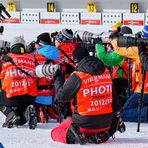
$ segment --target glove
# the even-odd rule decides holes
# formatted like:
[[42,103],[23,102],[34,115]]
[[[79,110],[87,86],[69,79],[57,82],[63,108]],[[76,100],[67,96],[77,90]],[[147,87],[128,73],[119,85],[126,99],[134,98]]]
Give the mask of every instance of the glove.
[[117,37],[121,36],[121,34],[117,32],[114,32],[110,34],[109,38],[112,39],[119,38]]
[[138,43],[138,48],[139,56],[142,52],[146,52],[146,46],[143,42],[139,42],[141,43]]
[[101,38],[94,38],[93,40],[94,44],[101,43],[102,43],[102,42]]
[[72,65],[64,61],[63,61],[59,64],[61,65],[61,69],[62,71],[64,66],[65,71],[63,71],[67,74],[71,74],[75,69]]
[[54,64],[50,66],[50,73],[54,75],[60,70],[61,70],[61,66],[58,64]]

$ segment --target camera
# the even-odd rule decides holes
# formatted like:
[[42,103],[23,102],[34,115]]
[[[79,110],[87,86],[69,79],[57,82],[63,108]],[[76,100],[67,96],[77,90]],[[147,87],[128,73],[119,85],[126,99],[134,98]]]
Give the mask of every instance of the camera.
[[52,41],[51,45],[55,46],[55,43],[56,37],[58,34],[57,30],[56,32],[52,32],[50,35],[51,39],[51,43]]
[[68,63],[64,61],[62,61],[58,64],[47,64],[39,65],[35,67],[35,75],[36,73],[37,77],[41,78],[42,77],[47,77],[51,75],[57,76],[60,72],[60,74],[64,74],[66,76],[70,75],[75,69],[75,68]]
[[9,53],[10,49],[10,42],[4,41],[5,40],[0,40],[0,55],[3,55]]
[[74,38],[79,40],[76,41],[89,42],[91,44],[95,44],[97,42],[106,43],[110,43],[111,41],[110,37],[111,33],[112,32],[102,32],[101,34],[97,34],[86,31],[76,31],[74,35]]
[[51,75],[55,75],[57,71],[57,70],[61,70],[61,65],[57,64],[42,64],[44,65],[39,65],[35,67],[35,74],[38,75],[36,76],[40,78],[43,77],[47,77]]
[[37,42],[33,41],[27,45],[26,46],[26,51],[27,53],[31,53],[35,51],[35,43]]
[[147,46],[148,44],[148,39],[135,37],[127,36],[119,36],[118,39],[118,46],[121,47],[127,47],[136,46],[140,43],[142,43]]
[[111,34],[111,32],[102,32],[101,34],[97,34],[86,31],[76,31],[74,34],[74,41],[79,42],[80,42],[82,47],[86,48],[91,54],[92,52],[92,55],[95,55],[95,44],[97,43],[101,43],[106,44],[111,42],[110,36]]

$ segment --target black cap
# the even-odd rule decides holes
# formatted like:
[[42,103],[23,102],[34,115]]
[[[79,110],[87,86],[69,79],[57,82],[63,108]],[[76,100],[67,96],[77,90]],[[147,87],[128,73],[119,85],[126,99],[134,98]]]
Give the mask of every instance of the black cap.
[[43,33],[37,36],[37,41],[35,42],[41,45],[51,45],[51,39],[49,33],[45,33],[47,32]]
[[122,28],[121,26],[121,31],[119,31],[123,34],[133,34],[133,33],[131,28],[127,26],[123,26]]
[[76,62],[80,62],[83,58],[89,56],[89,51],[88,53],[87,49],[81,47],[76,49],[72,52],[72,53],[74,61]]

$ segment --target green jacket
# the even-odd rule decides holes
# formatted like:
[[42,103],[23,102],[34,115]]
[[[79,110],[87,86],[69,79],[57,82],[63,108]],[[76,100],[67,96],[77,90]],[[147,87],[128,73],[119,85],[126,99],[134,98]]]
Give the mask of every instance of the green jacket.
[[114,51],[110,53],[106,51],[104,46],[102,44],[98,44],[98,42],[95,46],[96,50],[96,54],[99,59],[107,66],[122,66],[122,62],[124,61],[124,57],[118,54]]
[[[124,60],[124,57],[118,54],[114,51],[110,53],[106,51],[104,46],[102,44],[98,44],[98,42],[95,47],[96,49],[96,56],[107,66],[117,66],[122,67],[122,64]],[[121,68],[119,68],[118,71],[118,78],[123,78],[124,76],[124,70]]]

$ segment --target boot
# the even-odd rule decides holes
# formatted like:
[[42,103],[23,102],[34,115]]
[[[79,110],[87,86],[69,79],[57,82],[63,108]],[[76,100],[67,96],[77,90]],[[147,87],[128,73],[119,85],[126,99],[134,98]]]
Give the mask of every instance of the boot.
[[38,120],[37,122],[37,116],[36,111],[34,105],[29,105],[26,110],[25,109],[24,116],[25,116],[28,123],[30,129],[35,129],[37,125]]
[[126,131],[126,127],[121,117],[120,116],[119,123],[118,130],[121,134],[122,133]]
[[108,131],[104,131],[104,132],[93,134],[88,138],[88,142],[90,143],[99,144],[105,142],[109,139],[110,135],[109,135]]
[[[73,140],[71,142],[73,141],[73,145],[74,143],[78,143],[82,145],[83,145],[87,143],[87,139],[85,138],[84,134],[80,133],[79,128],[76,124],[72,124],[70,127],[68,132],[71,133],[68,135],[72,135],[70,137],[72,137],[73,134]],[[70,142],[70,138],[68,139]]]
[[117,112],[113,117],[111,125],[108,131],[110,135],[111,136],[112,136],[118,131],[122,133],[125,132],[126,128],[124,122],[123,123],[122,119],[120,115],[120,112]]
[[5,121],[2,126],[2,127],[6,127],[11,128],[14,126],[18,126],[20,123],[20,116],[17,116],[14,111],[11,111],[7,116]]

